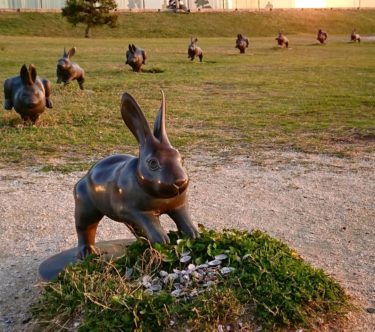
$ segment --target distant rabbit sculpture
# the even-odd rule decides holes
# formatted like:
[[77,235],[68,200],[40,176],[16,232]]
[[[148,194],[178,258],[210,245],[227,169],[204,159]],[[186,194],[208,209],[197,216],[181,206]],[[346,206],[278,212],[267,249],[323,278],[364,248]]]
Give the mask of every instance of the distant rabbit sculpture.
[[328,35],[324,30],[323,32],[320,28],[318,31],[317,38],[317,40],[322,44],[324,44],[326,41],[328,37]]
[[190,58],[192,62],[194,60],[195,56],[199,57],[201,63],[203,58],[203,53],[201,48],[197,46],[197,43],[198,39],[196,38],[191,38],[191,43],[189,44],[188,51],[188,58]]
[[357,40],[359,44],[361,42],[361,38],[359,34],[357,34],[355,29],[354,29],[351,34],[351,41],[353,42],[357,42]]
[[128,49],[126,52],[126,60],[125,64],[129,64],[132,67],[133,71],[138,72],[141,70],[141,66],[146,63],[146,55],[144,51],[142,49],[138,48],[133,44],[129,44]]
[[237,37],[236,42],[236,44],[235,48],[238,48],[240,51],[240,53],[245,53],[245,49],[248,48],[249,44],[249,41],[247,37],[243,36],[241,35],[243,34],[238,34]]
[[167,134],[165,124],[166,111],[165,98],[163,92],[161,106],[155,121],[153,134],[140,107],[131,95],[124,93],[122,97],[121,112],[123,120],[137,140],[139,145],[139,157],[126,154],[118,154],[110,156],[100,161],[90,169],[86,175],[74,187],[75,207],[75,219],[78,238],[78,257],[81,258],[96,252],[94,248],[97,225],[104,215],[116,221],[124,223],[137,236],[144,236],[152,243],[169,243],[169,238],[160,223],[159,218],[160,214],[166,214],[174,220],[178,229],[193,238],[198,236],[197,230],[190,219],[186,194],[189,182],[188,176],[182,165],[179,152],[170,144]]
[[285,46],[287,49],[289,46],[289,41],[287,37],[285,36],[284,36],[280,31],[278,35],[275,39],[277,40],[278,45],[282,47]]
[[83,85],[85,80],[85,74],[83,69],[77,64],[71,61],[71,58],[76,54],[76,48],[72,47],[67,53],[64,47],[63,57],[58,60],[57,67],[57,83],[64,83],[64,85],[70,84],[69,83],[74,80],[78,80],[77,81],[81,90],[85,90]]
[[14,107],[15,111],[20,114],[23,121],[31,121],[34,125],[38,120],[40,114],[44,112],[45,107],[52,108],[52,101],[50,100],[51,90],[51,84],[47,79],[39,78],[37,75],[35,67],[31,64],[30,64],[28,69],[26,65],[23,65],[20,71],[20,76],[17,76],[6,79],[4,83],[4,107],[6,110],[10,110]]

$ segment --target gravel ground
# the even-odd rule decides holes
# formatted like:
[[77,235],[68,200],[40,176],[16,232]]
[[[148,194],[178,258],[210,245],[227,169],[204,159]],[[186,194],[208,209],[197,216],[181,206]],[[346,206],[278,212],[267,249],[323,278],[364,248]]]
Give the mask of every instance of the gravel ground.
[[[375,307],[375,203],[375,155],[363,155],[349,159],[299,153],[270,151],[228,159],[216,158],[198,154],[186,161],[191,179],[189,194],[190,207],[194,222],[218,229],[233,228],[248,230],[258,228],[284,241],[299,252],[304,259],[335,277],[359,303],[361,311],[350,319],[352,324],[338,331],[375,332]],[[40,173],[33,169],[14,169],[5,165],[0,171],[0,331],[31,331],[29,306],[37,297],[39,289],[37,271],[39,264],[47,258],[76,245],[76,237],[73,218],[74,206],[72,191],[74,184],[84,174],[75,172],[68,175],[53,173]],[[125,226],[109,220],[103,220],[98,228],[97,241],[132,237]],[[165,228],[174,229],[174,225],[166,218],[162,218]]]

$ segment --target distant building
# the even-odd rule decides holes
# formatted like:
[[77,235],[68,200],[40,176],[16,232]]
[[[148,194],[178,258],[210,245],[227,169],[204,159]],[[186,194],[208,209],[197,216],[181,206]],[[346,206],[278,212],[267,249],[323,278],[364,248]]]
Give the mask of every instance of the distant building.
[[[299,8],[307,8],[311,7],[316,8],[322,7],[331,8],[375,8],[375,0],[183,0],[185,5],[190,9],[206,8],[235,10],[233,9],[265,10]],[[0,9],[59,9],[65,6],[65,0],[0,0]],[[168,0],[116,0],[118,4],[118,9],[139,9],[162,10],[166,9]]]

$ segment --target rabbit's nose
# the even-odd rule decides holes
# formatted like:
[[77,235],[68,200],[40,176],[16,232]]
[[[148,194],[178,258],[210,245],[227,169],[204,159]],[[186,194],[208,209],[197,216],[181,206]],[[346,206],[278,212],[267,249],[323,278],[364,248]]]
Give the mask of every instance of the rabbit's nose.
[[180,186],[184,185],[187,181],[187,179],[180,179],[176,180],[175,184],[180,187]]
[[186,188],[188,184],[188,179],[179,179],[175,181],[175,186],[177,186],[180,191]]

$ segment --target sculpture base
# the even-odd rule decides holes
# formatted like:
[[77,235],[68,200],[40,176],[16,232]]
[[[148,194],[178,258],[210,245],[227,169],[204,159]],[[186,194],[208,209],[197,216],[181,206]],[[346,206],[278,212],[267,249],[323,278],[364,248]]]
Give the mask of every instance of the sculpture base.
[[[77,247],[62,252],[51,257],[47,259],[41,263],[38,270],[40,278],[44,281],[50,281],[56,277],[57,277],[60,272],[64,270],[67,265],[76,263],[78,261],[77,256],[78,249]],[[99,242],[95,244],[95,246],[103,257],[107,260],[118,258],[126,253],[126,249],[129,245],[135,241],[134,239],[123,239],[121,240],[115,240]]]

